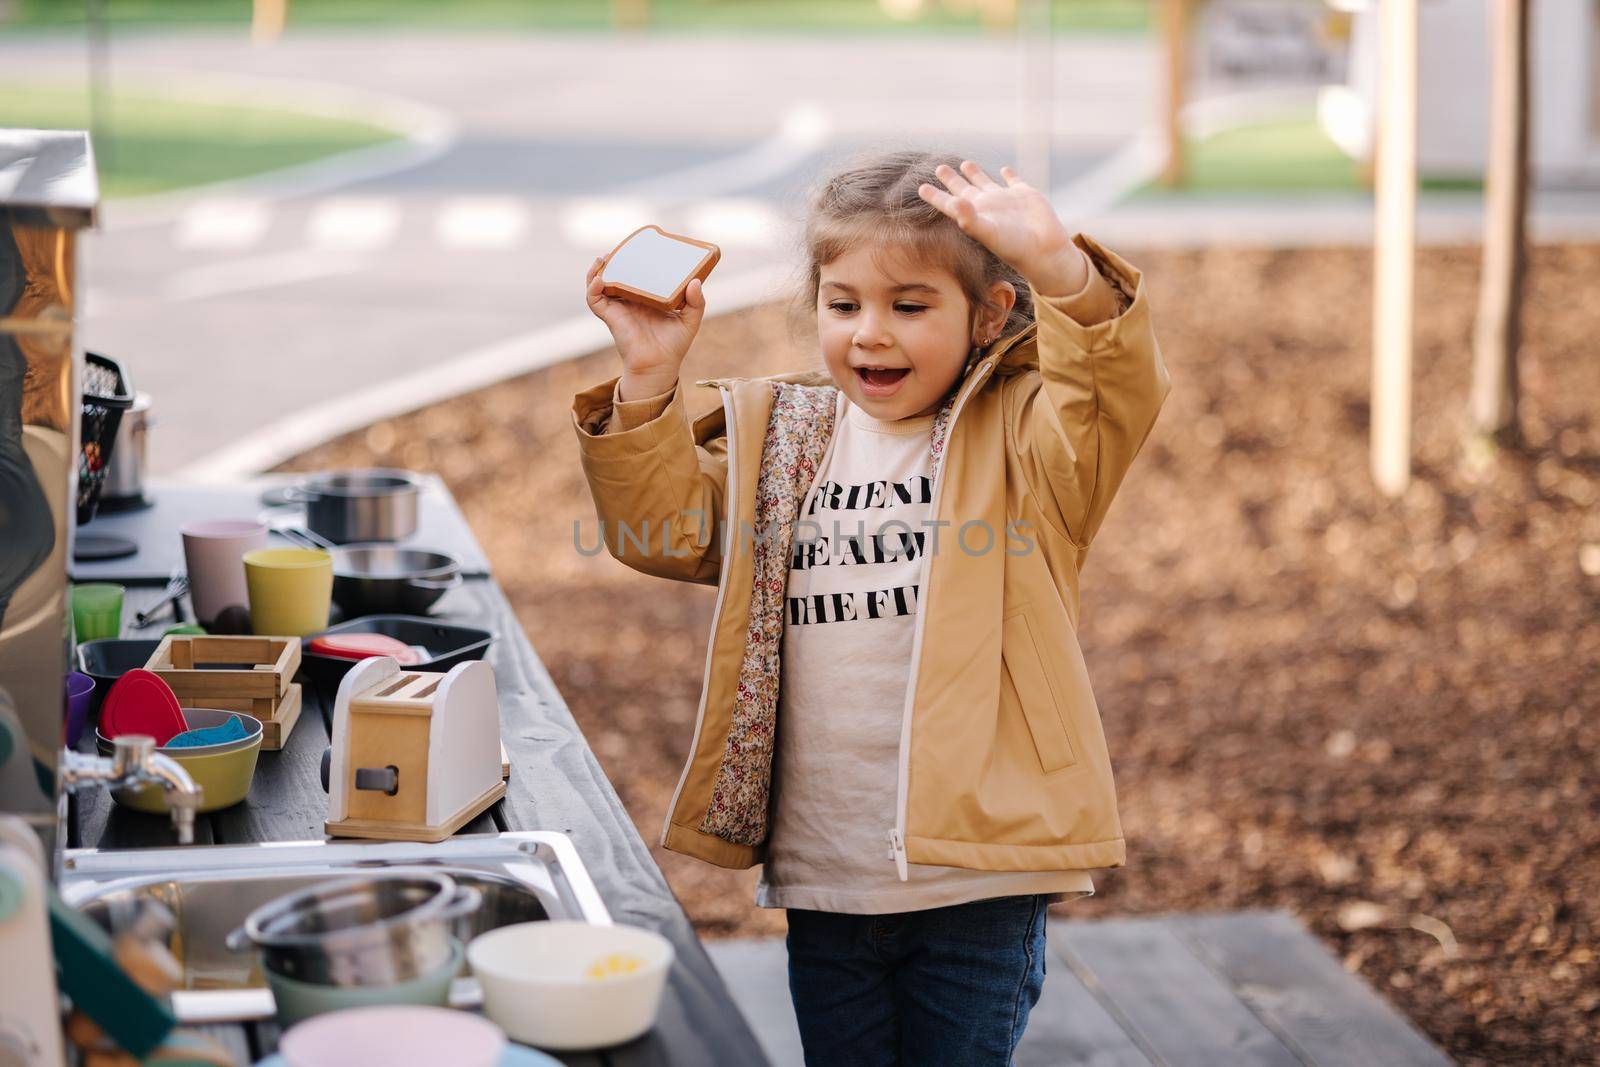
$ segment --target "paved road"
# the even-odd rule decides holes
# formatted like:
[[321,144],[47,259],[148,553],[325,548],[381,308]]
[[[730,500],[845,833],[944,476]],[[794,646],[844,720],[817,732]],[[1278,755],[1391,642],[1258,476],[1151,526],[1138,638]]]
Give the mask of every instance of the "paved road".
[[[679,227],[724,245],[724,259],[707,290],[714,311],[718,281],[766,271],[783,262],[805,186],[834,161],[854,150],[882,142],[943,145],[992,163],[1014,159],[1019,67],[1016,46],[1005,39],[872,39],[576,36],[296,35],[269,49],[216,33],[157,39],[122,37],[113,46],[113,77],[128,82],[179,75],[273,78],[380,91],[436,108],[457,126],[453,146],[424,165],[307,196],[196,196],[161,222],[133,225],[115,212],[86,244],[84,268],[90,290],[81,321],[85,345],[126,361],[139,387],[154,394],[160,423],[150,437],[151,467],[157,475],[176,472],[313,405],[430,368],[447,368],[458,355],[585,314],[580,289],[585,264],[641,220]],[[1055,182],[1070,180],[1115,153],[1147,119],[1156,101],[1155,57],[1145,40],[1063,41],[1059,54]],[[82,77],[82,42],[65,39],[0,42],[0,66],[23,75]]]

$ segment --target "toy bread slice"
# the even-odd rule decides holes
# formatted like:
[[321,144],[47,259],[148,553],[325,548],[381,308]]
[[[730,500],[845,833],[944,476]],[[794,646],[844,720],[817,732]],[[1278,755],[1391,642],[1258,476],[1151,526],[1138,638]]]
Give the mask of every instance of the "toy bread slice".
[[720,250],[716,245],[668,232],[655,225],[646,225],[634,231],[607,256],[601,272],[604,295],[625,299],[663,311],[676,311],[685,306],[687,285],[694,278],[705,279],[720,259]]

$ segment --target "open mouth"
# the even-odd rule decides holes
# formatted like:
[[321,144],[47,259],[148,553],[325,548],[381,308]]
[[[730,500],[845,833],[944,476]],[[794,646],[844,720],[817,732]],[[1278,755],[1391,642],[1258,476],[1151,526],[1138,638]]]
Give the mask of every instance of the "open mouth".
[[863,383],[874,388],[886,388],[896,384],[909,373],[909,368],[884,368],[856,367],[856,372]]

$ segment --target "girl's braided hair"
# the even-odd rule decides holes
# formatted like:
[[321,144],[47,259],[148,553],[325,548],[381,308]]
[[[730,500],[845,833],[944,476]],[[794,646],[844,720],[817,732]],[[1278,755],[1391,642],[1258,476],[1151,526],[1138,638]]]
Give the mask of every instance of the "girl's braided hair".
[[987,295],[994,282],[1009,281],[1017,297],[998,336],[1005,337],[1035,321],[1031,290],[1019,273],[982,244],[962,232],[956,223],[917,193],[922,182],[943,189],[934,171],[941,163],[958,170],[963,157],[950,153],[921,150],[892,150],[857,158],[823,181],[812,194],[801,239],[800,257],[806,274],[796,289],[792,314],[798,322],[813,318],[822,266],[857,247],[870,247],[875,255],[891,249],[908,254],[917,262],[949,269],[969,301],[969,329],[981,308],[994,306]]

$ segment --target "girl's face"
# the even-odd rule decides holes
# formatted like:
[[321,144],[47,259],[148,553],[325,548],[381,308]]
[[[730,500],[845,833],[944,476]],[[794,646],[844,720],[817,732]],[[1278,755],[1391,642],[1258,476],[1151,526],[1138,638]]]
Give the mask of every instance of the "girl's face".
[[[983,332],[987,323],[970,324],[970,304],[955,278],[947,269],[921,265],[899,251],[857,247],[821,267],[817,297],[817,325],[824,361],[833,380],[852,402],[874,418],[887,421],[934,413],[959,376],[972,346],[995,331]],[[1000,282],[1007,297],[1015,295],[1008,283]],[[1003,299],[1006,311],[1011,300]]]

